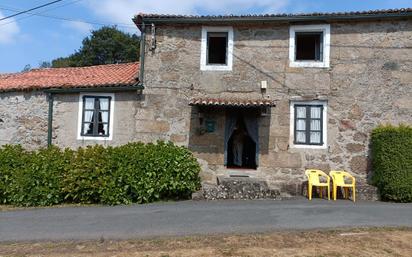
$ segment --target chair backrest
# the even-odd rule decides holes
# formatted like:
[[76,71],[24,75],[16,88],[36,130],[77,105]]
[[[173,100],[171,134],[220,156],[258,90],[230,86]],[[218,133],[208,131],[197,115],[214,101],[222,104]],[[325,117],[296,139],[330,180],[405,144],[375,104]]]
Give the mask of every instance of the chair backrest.
[[[354,177],[346,171],[339,171],[331,170],[329,174],[332,178],[335,183],[340,184],[348,184],[346,183],[345,182],[345,177],[352,178]],[[353,179],[352,182],[353,184]]]
[[320,182],[319,177],[322,176],[328,177],[328,175],[322,171],[321,170],[313,169],[309,169],[305,171],[305,174],[310,182],[313,184],[321,183]]

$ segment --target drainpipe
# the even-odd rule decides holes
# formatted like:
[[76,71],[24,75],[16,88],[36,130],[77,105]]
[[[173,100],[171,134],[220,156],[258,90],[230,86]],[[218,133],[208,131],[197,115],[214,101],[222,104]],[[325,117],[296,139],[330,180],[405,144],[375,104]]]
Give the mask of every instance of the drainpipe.
[[144,77],[144,70],[145,52],[145,24],[146,23],[142,22],[141,29],[140,48],[140,61],[139,80],[139,84],[142,85],[143,85]]
[[49,93],[48,96],[48,105],[49,103],[48,110],[48,127],[47,144],[49,148],[52,144],[52,130],[53,112],[53,103],[54,97],[53,93]]

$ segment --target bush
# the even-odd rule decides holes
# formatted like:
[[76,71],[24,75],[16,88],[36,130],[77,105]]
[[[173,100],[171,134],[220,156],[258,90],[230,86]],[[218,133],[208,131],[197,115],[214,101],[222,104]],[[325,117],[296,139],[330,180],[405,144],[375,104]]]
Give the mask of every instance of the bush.
[[0,199],[1,203],[27,206],[34,205],[51,205],[65,202],[70,203],[91,203],[114,204],[145,203],[160,200],[189,198],[192,192],[200,188],[200,180],[198,176],[200,167],[193,155],[187,148],[175,146],[171,143],[159,142],[155,144],[131,143],[117,147],[105,147],[98,145],[80,148],[76,151],[68,150],[61,150],[56,147],[52,147],[31,152],[26,151],[19,146],[3,146],[0,150]]
[[12,194],[10,185],[14,182],[15,178],[15,174],[19,171],[23,170],[27,159],[28,155],[21,146],[17,145],[6,145],[1,148],[0,153],[0,203],[5,204],[10,204],[10,198]]
[[403,202],[412,202],[412,127],[402,125],[398,127],[388,125],[386,126],[381,126],[373,130],[371,139],[372,153],[372,160],[373,174],[372,181],[379,189],[382,199]]

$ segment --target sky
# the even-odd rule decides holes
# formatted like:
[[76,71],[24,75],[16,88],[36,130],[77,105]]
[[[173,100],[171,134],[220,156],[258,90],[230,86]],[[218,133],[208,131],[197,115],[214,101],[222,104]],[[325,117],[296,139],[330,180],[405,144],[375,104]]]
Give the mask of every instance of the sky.
[[[117,25],[119,29],[129,33],[139,33],[130,19],[137,13],[183,14],[195,14],[199,15],[214,14],[257,14],[280,13],[325,12],[373,10],[412,7],[412,0],[294,0],[156,0],[65,0],[32,12],[39,15],[26,14],[17,16],[13,18],[0,21],[0,73],[13,72],[19,72],[28,64],[34,69],[43,61],[50,61],[56,58],[68,56],[80,47],[82,39],[90,34],[90,31],[98,29],[104,25]],[[47,3],[53,0],[0,0],[0,18]],[[88,21],[94,24],[85,23],[79,21]]]

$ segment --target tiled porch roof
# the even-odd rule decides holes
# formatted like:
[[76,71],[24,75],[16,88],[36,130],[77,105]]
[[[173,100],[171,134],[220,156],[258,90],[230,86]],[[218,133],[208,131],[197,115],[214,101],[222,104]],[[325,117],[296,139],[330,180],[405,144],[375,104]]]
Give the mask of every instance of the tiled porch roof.
[[215,106],[226,107],[224,106],[231,107],[268,107],[275,106],[275,102],[273,100],[265,99],[236,99],[216,98],[195,98],[190,101],[189,105],[194,106]]

